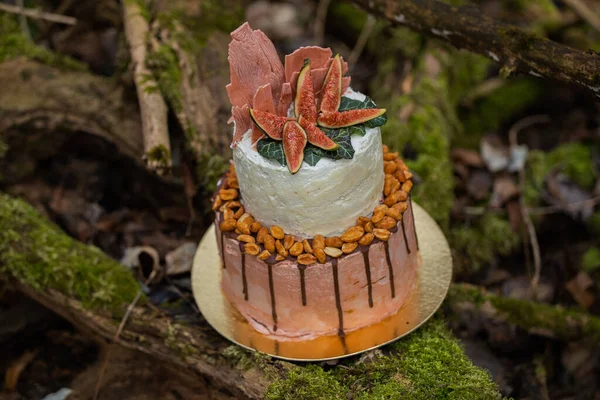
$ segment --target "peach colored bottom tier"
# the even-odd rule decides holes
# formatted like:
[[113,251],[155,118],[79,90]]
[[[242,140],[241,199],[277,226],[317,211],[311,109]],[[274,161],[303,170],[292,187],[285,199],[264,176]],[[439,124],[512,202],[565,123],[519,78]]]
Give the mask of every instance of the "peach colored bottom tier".
[[403,216],[403,222],[399,223],[387,242],[374,241],[370,246],[361,246],[354,252],[337,259],[330,258],[323,264],[318,263],[304,267],[289,259],[270,264],[251,255],[244,253],[234,235],[222,234],[217,223],[216,228],[217,239],[223,263],[222,278],[222,288],[227,298],[257,331],[281,340],[306,340],[321,336],[346,333],[378,322],[391,315],[395,314],[410,296],[414,286],[419,263],[418,246],[411,203]]

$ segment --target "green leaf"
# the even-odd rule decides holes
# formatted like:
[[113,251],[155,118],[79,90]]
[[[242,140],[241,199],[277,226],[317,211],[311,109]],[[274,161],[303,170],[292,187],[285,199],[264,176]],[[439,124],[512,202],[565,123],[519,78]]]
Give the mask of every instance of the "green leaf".
[[[357,109],[362,109],[377,108],[377,107],[374,101],[368,97],[367,97],[362,101],[357,100],[346,97],[342,97],[340,106],[338,111],[343,111]],[[384,114],[381,116],[373,119],[364,123],[364,126],[371,128],[382,126],[387,122],[387,114]],[[364,131],[362,134],[364,135]]]
[[351,143],[349,130],[345,128],[340,129],[322,129],[333,141],[339,145],[338,149],[331,151],[324,151],[326,155],[324,156],[331,158],[335,160],[342,159],[349,159],[353,158],[354,150]]
[[322,157],[326,156],[324,150],[313,145],[309,143],[306,147],[304,151],[304,161],[311,166],[315,166]]
[[274,140],[270,138],[264,138],[259,140],[257,144],[257,150],[259,154],[268,159],[274,160],[279,162],[283,166],[287,166],[282,142]]

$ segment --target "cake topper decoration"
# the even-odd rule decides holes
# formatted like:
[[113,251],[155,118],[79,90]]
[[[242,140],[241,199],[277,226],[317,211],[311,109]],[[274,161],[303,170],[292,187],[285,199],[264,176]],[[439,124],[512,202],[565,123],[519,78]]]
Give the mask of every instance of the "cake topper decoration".
[[229,46],[229,56],[231,83],[226,87],[233,107],[230,122],[235,121],[235,131],[231,147],[236,147],[248,130],[252,129],[251,141],[261,155],[287,166],[292,174],[298,172],[303,162],[313,166],[323,157],[334,159],[352,158],[355,153],[349,136],[355,134],[364,135],[367,129],[384,125],[386,121],[385,109],[377,109],[374,102],[368,98],[361,101],[341,96],[349,90],[350,78],[342,76],[348,71],[347,63],[338,55],[332,57],[331,49],[316,47],[303,47],[285,57],[285,69],[280,62],[273,44],[260,30],[254,30],[246,23],[231,33],[232,41]]

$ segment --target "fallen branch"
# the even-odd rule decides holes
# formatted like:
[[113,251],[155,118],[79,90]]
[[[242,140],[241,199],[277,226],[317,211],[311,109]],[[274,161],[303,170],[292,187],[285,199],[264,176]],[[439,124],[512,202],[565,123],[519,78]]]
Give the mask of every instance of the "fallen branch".
[[143,158],[148,168],[160,175],[169,172],[172,164],[167,119],[167,106],[150,71],[146,66],[147,44],[149,33],[149,27],[148,22],[143,15],[140,4],[134,1],[123,1],[123,18],[126,38],[129,45],[134,71],[134,76],[142,120],[142,127],[144,142],[144,153]]
[[62,15],[45,12],[38,9],[34,9],[11,5],[9,4],[0,3],[0,11],[11,13],[23,16],[30,18],[44,20],[56,23],[59,23],[69,25],[77,25],[77,18]]
[[512,324],[532,334],[550,338],[568,341],[586,340],[595,345],[600,345],[600,319],[584,312],[538,302],[515,299],[496,295],[489,293],[482,288],[468,284],[452,284],[447,298],[444,304],[451,312],[456,313],[472,312],[481,314],[485,317],[494,321]]
[[525,32],[514,26],[502,23],[484,15],[476,6],[466,6],[456,7],[434,0],[352,0],[368,12],[384,17],[395,24],[404,25],[414,30],[448,42],[457,47],[481,54],[503,65],[508,72],[518,71],[538,77],[545,77],[564,82],[578,85],[600,96],[600,55],[593,52],[580,51]]

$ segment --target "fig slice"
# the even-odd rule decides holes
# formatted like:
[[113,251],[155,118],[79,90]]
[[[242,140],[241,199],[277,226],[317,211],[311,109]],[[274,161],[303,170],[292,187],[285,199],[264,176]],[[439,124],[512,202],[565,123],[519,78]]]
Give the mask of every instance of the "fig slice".
[[291,120],[285,123],[283,130],[283,146],[286,162],[289,170],[293,175],[299,170],[303,161],[304,153],[304,149],[307,143],[307,135],[305,131],[298,122]]
[[331,64],[324,81],[322,91],[322,98],[320,106],[320,111],[326,113],[337,112],[340,106],[342,90],[342,62],[338,53],[334,58]]
[[308,142],[316,146],[325,150],[334,150],[338,148],[338,144],[331,139],[313,123],[309,122],[308,120],[301,116],[298,118],[298,122],[305,131],[307,135]]
[[294,101],[294,109],[296,117],[302,116],[310,122],[315,123],[317,118],[317,112],[312,81],[312,76],[310,68],[310,60],[306,59],[304,65],[300,71],[297,81],[296,94]]
[[287,118],[278,116],[265,111],[261,111],[250,108],[249,111],[251,117],[254,123],[264,132],[271,138],[275,140],[282,140],[282,135],[283,131]]
[[328,128],[339,128],[351,126],[366,122],[382,115],[386,112],[386,109],[366,108],[368,109],[358,109],[343,111],[341,112],[325,113],[320,114],[317,123],[320,126]]

